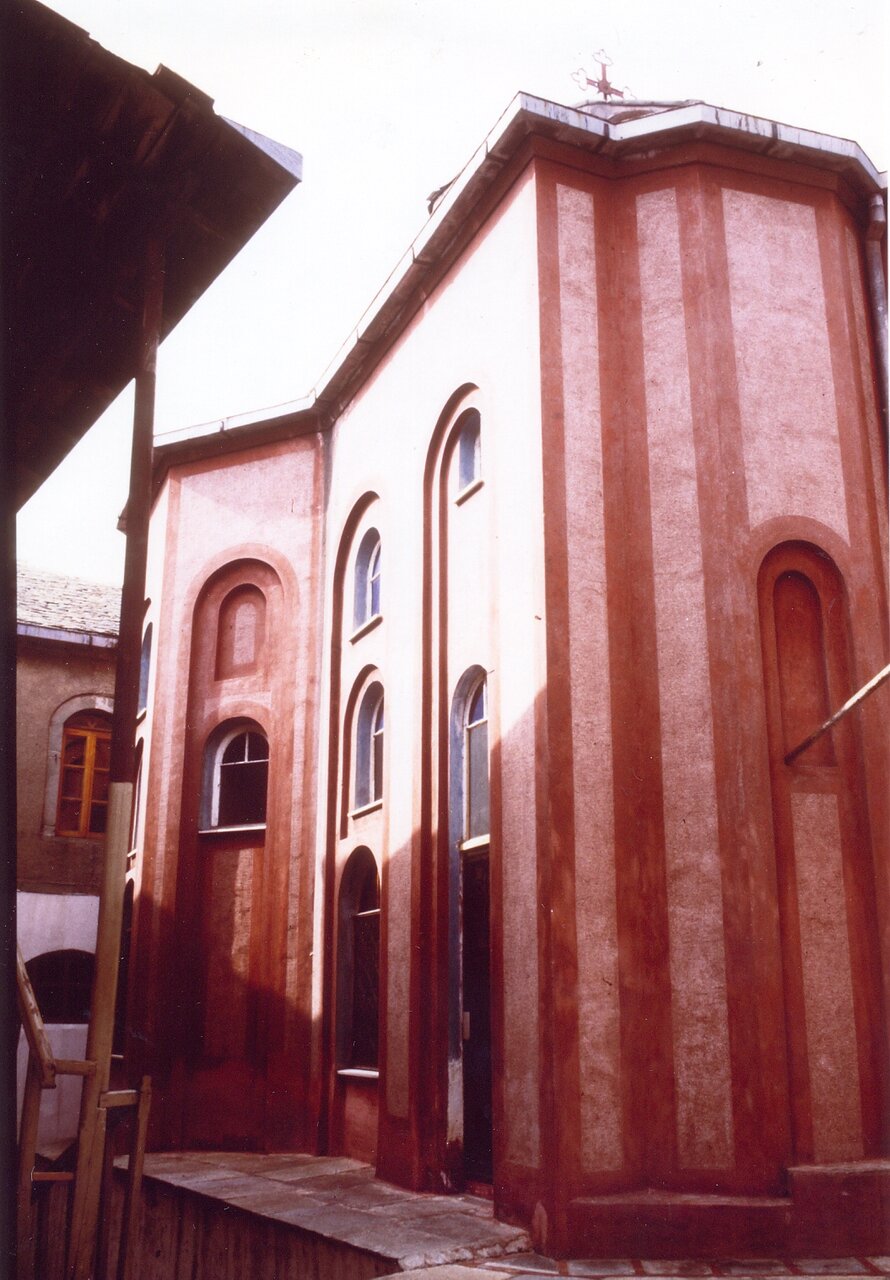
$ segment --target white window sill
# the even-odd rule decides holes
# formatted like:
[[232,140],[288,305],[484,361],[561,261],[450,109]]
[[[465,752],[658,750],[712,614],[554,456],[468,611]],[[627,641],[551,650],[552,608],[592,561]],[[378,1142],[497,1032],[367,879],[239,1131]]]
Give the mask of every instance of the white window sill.
[[198,834],[202,835],[225,834],[244,832],[266,831],[266,823],[259,824],[244,824],[228,826],[218,826],[199,829]]
[[380,1072],[376,1069],[356,1068],[339,1068],[336,1073],[338,1077],[369,1080],[377,1080]]
[[382,798],[381,798],[352,810],[349,814],[350,819],[355,819],[363,817],[382,808]]
[[488,847],[490,843],[490,833],[486,835],[475,837],[459,842],[459,849],[467,852],[483,848]]
[[483,487],[484,479],[480,477],[472,481],[457,494],[454,500],[456,505],[460,505]]
[[382,623],[383,615],[378,613],[363,623],[354,631],[350,637],[350,643],[354,643],[373,630]]

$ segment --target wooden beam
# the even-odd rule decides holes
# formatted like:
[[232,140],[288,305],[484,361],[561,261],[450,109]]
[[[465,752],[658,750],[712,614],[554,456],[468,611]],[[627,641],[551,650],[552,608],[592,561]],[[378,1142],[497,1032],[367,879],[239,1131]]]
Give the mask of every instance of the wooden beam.
[[33,1280],[33,1264],[34,1228],[32,1197],[32,1176],[35,1160],[40,1107],[42,1092],[40,1066],[36,1057],[30,1054],[26,1079],[19,1137],[19,1158],[17,1204],[17,1280]]
[[103,884],[101,888],[94,981],[86,1057],[96,1063],[96,1070],[85,1078],[82,1094],[67,1269],[70,1280],[88,1280],[93,1267],[107,1113],[100,1099],[108,1089],[114,1022],[126,864],[133,790],[131,783],[112,782],[109,786],[109,799]]
[[130,1153],[119,1241],[117,1280],[132,1280],[134,1248],[139,1222],[140,1199],[147,1131],[151,1099],[151,1078],[144,1075],[140,1087],[134,1139]]
[[57,1069],[48,1037],[20,947],[17,945],[17,994],[20,1013],[30,1052],[30,1056],[37,1064],[41,1088],[54,1088],[56,1084],[55,1076]]

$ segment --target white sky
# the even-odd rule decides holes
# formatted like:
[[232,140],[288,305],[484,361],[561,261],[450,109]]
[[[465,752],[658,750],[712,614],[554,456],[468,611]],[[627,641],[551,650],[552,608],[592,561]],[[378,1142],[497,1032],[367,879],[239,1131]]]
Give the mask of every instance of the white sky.
[[[692,98],[856,140],[880,169],[887,165],[888,76],[886,0],[680,0],[619,0],[611,6],[585,0],[231,0],[51,0],[51,6],[90,33],[105,48],[151,71],[162,62],[215,99],[216,111],[299,151],[304,156],[304,179],[166,341],[159,355],[156,431],[160,433],[298,398],[308,393],[426,218],[425,195],[455,176],[519,90],[570,104],[582,96],[571,76],[578,67],[596,72],[592,52],[605,47],[612,59],[611,79],[640,98]],[[18,522],[18,557],[27,563],[101,581],[121,581],[124,539],[114,527],[126,499],[133,388],[127,389],[23,510]]]

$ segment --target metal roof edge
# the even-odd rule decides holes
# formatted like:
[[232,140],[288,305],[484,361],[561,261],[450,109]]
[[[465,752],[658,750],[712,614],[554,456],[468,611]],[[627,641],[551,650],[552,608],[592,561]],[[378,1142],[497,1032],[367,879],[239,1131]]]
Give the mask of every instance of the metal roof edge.
[[16,622],[16,635],[30,638],[92,647],[109,648],[117,647],[118,638],[116,634],[96,632],[74,631],[65,628],[49,627],[23,622]]
[[[692,100],[678,103],[676,108],[616,124],[589,113],[523,92],[517,93],[487,135],[434,206],[433,211],[337,351],[307,398],[333,416],[339,415],[355,394],[355,385],[376,344],[397,324],[409,301],[458,234],[465,213],[480,199],[524,138],[536,132],[621,159],[663,136],[689,131],[696,137],[742,142],[742,150],[788,159],[789,152],[804,152],[805,163],[819,163],[835,172],[850,166],[861,171],[862,185],[875,191],[886,191],[886,174],[880,174],[865,152],[854,142]],[[218,430],[227,430],[227,424],[249,427],[266,421],[269,410],[222,420]],[[200,428],[186,428],[195,434],[191,438],[200,439]]]
[[247,127],[220,115],[218,118],[226,125],[238,133],[259,150],[265,154],[295,179],[298,183],[302,181],[303,161],[302,155],[291,148]]

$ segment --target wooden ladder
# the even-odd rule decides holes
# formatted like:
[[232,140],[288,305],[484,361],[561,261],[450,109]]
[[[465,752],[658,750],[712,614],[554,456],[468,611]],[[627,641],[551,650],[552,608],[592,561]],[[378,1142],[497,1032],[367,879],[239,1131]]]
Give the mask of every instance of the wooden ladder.
[[[122,1108],[136,1109],[121,1223],[116,1280],[129,1280],[138,1220],[137,1212],[141,1186],[151,1094],[150,1077],[144,1075],[139,1089],[103,1090],[98,1094],[95,1118],[88,1130],[82,1123],[79,1133],[78,1172],[36,1171],[35,1164],[40,1107],[43,1090],[57,1087],[57,1075],[75,1075],[92,1082],[98,1065],[92,1060],[55,1059],[20,948],[17,952],[17,989],[19,1009],[29,1048],[29,1056],[20,1127],[17,1208],[17,1280],[34,1280],[35,1215],[33,1209],[33,1188],[39,1183],[84,1181],[93,1188],[97,1200],[105,1174],[106,1191],[110,1191],[110,1169],[106,1160],[108,1114]],[[66,1259],[66,1276],[93,1270],[96,1239],[84,1240],[73,1222]],[[100,1251],[98,1276],[107,1277],[107,1235]],[[87,1151],[80,1151],[81,1144],[86,1144]]]

